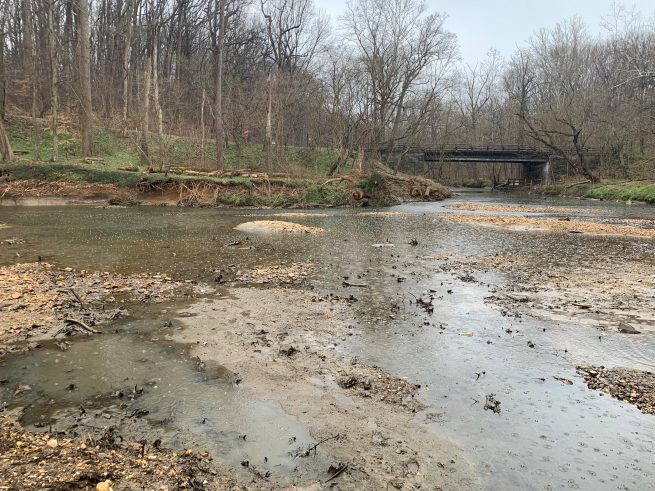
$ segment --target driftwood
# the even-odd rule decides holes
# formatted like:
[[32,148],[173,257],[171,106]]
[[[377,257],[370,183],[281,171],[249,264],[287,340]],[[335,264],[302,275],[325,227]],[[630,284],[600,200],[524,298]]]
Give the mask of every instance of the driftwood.
[[333,178],[329,179],[322,184],[321,183],[321,188],[327,185],[328,184],[335,182],[340,182],[344,181],[352,183],[355,181],[352,177],[344,176],[340,176]]
[[101,332],[94,329],[89,326],[83,322],[75,319],[67,318],[63,321],[69,325],[62,328],[57,331],[53,336],[54,337],[62,333],[71,334],[73,330],[84,331],[91,334],[100,334]]

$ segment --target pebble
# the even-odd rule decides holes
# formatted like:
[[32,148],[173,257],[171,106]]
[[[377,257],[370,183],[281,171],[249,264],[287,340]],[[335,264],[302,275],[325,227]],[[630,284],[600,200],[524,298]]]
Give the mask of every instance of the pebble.
[[95,490],[98,491],[113,491],[113,489],[111,485],[113,483],[109,480],[107,480],[97,484]]
[[46,445],[51,448],[55,448],[58,446],[58,442],[57,439],[49,439]]

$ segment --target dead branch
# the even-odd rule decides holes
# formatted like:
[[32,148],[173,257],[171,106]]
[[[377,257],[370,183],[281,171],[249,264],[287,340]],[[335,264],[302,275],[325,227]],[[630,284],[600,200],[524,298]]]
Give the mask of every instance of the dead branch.
[[309,447],[302,452],[295,456],[298,457],[306,457],[310,455],[312,451],[314,451],[314,455],[316,455],[316,451],[318,446],[323,443],[332,440],[337,439],[341,436],[338,434],[333,436],[325,438],[321,440],[315,444]]
[[69,290],[73,295],[79,303],[81,307],[81,309],[85,310],[85,306],[82,300],[78,294],[71,288]]
[[88,332],[94,334],[100,334],[100,331],[98,331],[92,328],[83,322],[75,319],[69,318],[67,318],[63,321],[70,324],[73,324],[82,328]]
[[340,475],[346,470],[348,469],[348,464],[342,464],[332,476],[322,483],[324,484],[329,482],[336,478]]

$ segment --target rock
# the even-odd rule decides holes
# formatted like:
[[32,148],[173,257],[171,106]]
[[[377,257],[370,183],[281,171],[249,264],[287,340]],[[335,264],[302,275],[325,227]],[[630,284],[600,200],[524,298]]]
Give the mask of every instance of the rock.
[[58,446],[58,442],[57,439],[49,439],[46,445],[51,448],[55,448]]
[[485,396],[486,398],[485,403],[484,410],[490,410],[494,412],[496,414],[500,414],[501,410],[500,408],[501,402],[495,399],[495,395],[493,394],[489,394]]
[[631,334],[640,334],[641,332],[636,329],[632,326],[630,324],[621,322],[622,323],[619,323],[618,329],[620,333]]
[[107,481],[100,482],[97,484],[95,490],[98,491],[113,491],[112,482],[109,480],[105,480]]

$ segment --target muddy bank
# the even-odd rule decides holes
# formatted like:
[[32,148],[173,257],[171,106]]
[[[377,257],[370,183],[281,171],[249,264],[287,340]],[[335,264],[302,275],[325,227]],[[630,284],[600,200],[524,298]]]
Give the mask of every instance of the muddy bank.
[[[335,179],[319,178],[268,177],[264,174],[217,177],[200,175],[142,174],[135,172],[100,171],[81,180],[65,180],[66,168],[61,171],[62,178],[56,173],[43,178],[25,176],[25,169],[21,169],[21,178],[14,178],[10,169],[5,172],[5,179],[0,184],[0,202],[21,203],[27,200],[59,198],[75,202],[103,202],[114,206],[153,205],[167,205],[193,207],[263,207],[286,208],[314,208],[344,206],[385,206],[410,201],[437,201],[451,196],[450,190],[435,182],[419,177],[390,174],[379,179],[350,176]],[[37,165],[31,173],[39,176],[39,169]]]
[[126,276],[105,272],[74,271],[70,268],[58,269],[47,263],[27,263],[0,267],[0,309],[3,321],[0,325],[0,356],[8,351],[20,349],[19,345],[27,340],[36,341],[56,336],[63,338],[78,335],[89,335],[101,330],[102,323],[129,314],[128,306],[140,303],[163,303],[174,298],[187,297],[207,291],[207,287],[200,287],[190,282],[180,282],[166,276],[154,274],[146,274]]
[[[301,478],[262,471],[257,462],[243,461],[239,470],[215,462],[203,448],[179,451],[160,448],[159,427],[152,428],[143,409],[132,402],[153,387],[129,387],[99,395],[77,407],[60,410],[53,415],[57,423],[32,422],[38,431],[26,431],[19,423],[22,412],[0,414],[1,484],[10,487],[48,487],[86,490],[109,480],[115,489],[240,489],[237,482],[249,482],[252,489],[278,489],[292,482],[317,488],[328,481],[346,489],[417,488],[437,483],[445,488],[475,489],[480,485],[460,451],[450,443],[431,435],[413,420],[424,407],[417,397],[419,387],[340,352],[339,345],[356,331],[351,309],[356,297],[322,296],[286,289],[234,288],[228,299],[204,299],[166,325],[186,325],[185,330],[167,329],[166,339],[192,345],[190,355],[197,356],[197,371],[230,370],[234,382],[263,400],[270,400],[308,427],[315,443],[288,456],[288,460],[314,459],[317,451],[324,466],[319,472]],[[2,304],[11,321],[3,325],[3,351],[25,345],[23,341],[49,338],[61,328],[71,328],[59,335],[92,335],[65,321],[70,317],[102,333],[103,324],[139,302],[165,303],[178,297],[205,293],[196,285],[157,275],[122,275],[56,269],[47,263],[17,265],[1,268],[3,293],[12,303]],[[308,263],[289,267],[255,268],[236,275],[239,281],[291,285],[301,283],[312,268]],[[61,341],[60,350],[74,350],[67,341]],[[14,394],[34,389],[18,385]],[[254,440],[267,435],[249,435]],[[78,390],[74,383],[67,390]],[[250,478],[243,481],[244,470]]]
[[27,199],[61,198],[76,201],[82,201],[103,202],[109,200],[114,200],[134,204],[138,199],[138,194],[134,190],[110,183],[103,183],[93,182],[89,183],[62,181],[41,181],[27,179],[0,183],[0,201],[18,202]]
[[[219,364],[237,374],[240,385],[261,397],[275,402],[308,427],[313,438],[322,443],[318,450],[345,469],[335,480],[337,485],[346,489],[414,489],[418,488],[477,489],[479,484],[469,464],[454,445],[431,434],[412,421],[423,406],[417,398],[418,387],[343,353],[339,347],[357,331],[351,305],[355,299],[328,295],[321,296],[295,290],[234,288],[229,298],[198,303],[189,309],[186,317],[178,320],[187,326],[175,336],[175,340],[193,345],[192,353],[209,366]],[[336,469],[325,468],[316,481],[325,481]],[[275,488],[275,481],[271,478],[262,487]]]
[[190,450],[177,452],[153,446],[150,442],[128,442],[115,432],[108,430],[96,438],[89,433],[81,438],[62,432],[33,433],[25,431],[17,422],[13,413],[0,414],[0,489],[89,489],[101,491],[118,490],[163,489],[228,490],[243,489],[228,477],[218,475],[208,455],[199,455]]
[[256,268],[248,270],[237,270],[234,274],[235,279],[232,284],[238,286],[253,284],[265,284],[277,286],[301,285],[315,269],[315,264],[308,262],[296,263],[289,265],[280,265],[260,266]]
[[643,413],[655,414],[655,375],[651,372],[621,368],[614,368],[608,369],[602,366],[592,366],[582,365],[577,367],[577,371],[584,379],[589,388],[601,391],[623,402],[637,406]]
[[[234,480],[217,471],[208,454],[197,454],[191,449],[180,452],[162,448],[154,437],[148,440],[136,440],[131,436],[121,436],[108,421],[109,412],[91,413],[94,402],[86,402],[92,425],[86,422],[86,410],[82,405],[69,417],[63,417],[60,423],[41,432],[27,431],[20,425],[22,410],[6,411],[7,400],[0,407],[0,487],[8,489],[98,489],[196,489],[238,489]],[[60,270],[45,262],[0,267],[0,291],[2,318],[0,325],[0,360],[11,351],[37,349],[41,342],[56,336],[58,349],[66,351],[71,347],[70,337],[102,335],[104,324],[120,316],[129,315],[129,310],[136,304],[162,304],[178,298],[207,293],[209,289],[186,282],[175,281],[166,276],[146,274],[127,276],[108,273],[91,273],[86,271]],[[17,385],[14,395],[33,390],[28,385]],[[75,384],[69,384],[68,391],[76,390]]]

